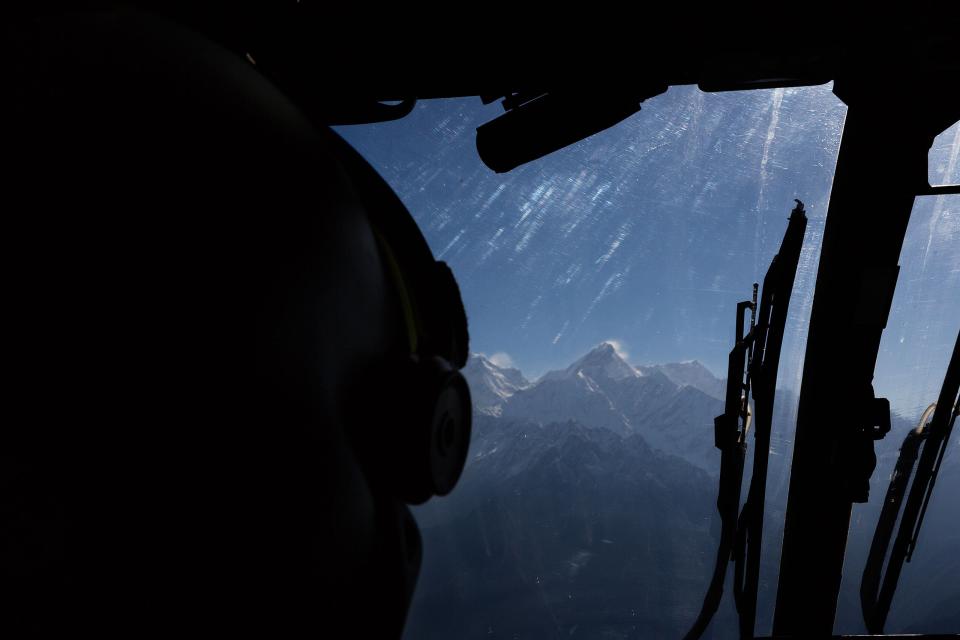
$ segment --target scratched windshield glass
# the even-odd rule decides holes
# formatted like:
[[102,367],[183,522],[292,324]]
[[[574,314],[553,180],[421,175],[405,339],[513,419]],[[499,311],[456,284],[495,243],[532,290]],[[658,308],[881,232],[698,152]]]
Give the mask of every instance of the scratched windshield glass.
[[[475,128],[503,113],[498,103],[484,106],[478,98],[420,102],[408,117],[394,122],[337,129],[389,182],[417,220],[436,256],[449,263],[459,281],[469,318],[472,356],[465,372],[474,396],[475,422],[469,462],[457,490],[414,510],[424,537],[424,562],[407,626],[406,638],[621,638],[680,637],[697,616],[712,570],[719,533],[716,500],[720,455],[714,445],[713,418],[722,412],[728,353],[733,345],[736,304],[750,297],[780,245],[795,198],[803,201],[809,216],[785,332],[773,424],[757,634],[770,634],[798,390],[821,237],[846,109],[828,86],[714,94],[680,86],[645,102],[641,111],[610,129],[500,176],[482,165],[475,148]],[[723,600],[713,626],[714,638],[737,636],[733,603]]]
[[[960,326],[960,194],[917,197],[900,255],[900,272],[887,326],[881,341],[874,382],[876,394],[890,399],[893,416],[891,433],[876,445],[878,465],[871,479],[871,501],[854,506],[835,631],[844,634],[864,633],[859,594],[860,584],[885,495],[907,433],[918,425],[922,413],[932,403],[936,403]],[[955,633],[960,627],[960,536],[956,533],[960,517],[960,436],[955,428],[941,466],[911,561],[904,564],[884,629],[886,633]],[[934,142],[928,160],[931,184],[960,184],[960,123],[941,134]]]

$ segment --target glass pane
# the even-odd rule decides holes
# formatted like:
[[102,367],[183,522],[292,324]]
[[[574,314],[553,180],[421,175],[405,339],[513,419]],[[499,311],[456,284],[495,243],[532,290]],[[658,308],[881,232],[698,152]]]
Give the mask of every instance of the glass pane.
[[[871,481],[870,503],[854,506],[835,632],[847,634],[866,633],[860,612],[859,585],[887,487],[906,433],[916,425],[924,409],[937,399],[960,325],[960,196],[919,197],[915,203],[900,259],[901,269],[888,323],[882,339],[874,381],[876,395],[889,398],[894,416],[891,433],[876,445],[878,464]],[[956,633],[960,627],[960,539],[957,535],[957,525],[960,521],[960,453],[960,434],[955,430],[936,484],[912,561],[904,566],[885,630],[889,633]],[[956,159],[960,143],[944,152]]]
[[928,168],[929,184],[934,185],[960,184],[960,138],[960,122],[958,122],[937,136],[932,145],[928,157]]
[[[733,343],[735,303],[748,297],[779,247],[794,197],[804,201],[810,217],[785,336],[773,436],[766,542],[757,633],[769,633],[799,383],[820,242],[845,109],[827,87],[714,94],[680,86],[644,103],[642,111],[607,131],[501,176],[482,166],[474,146],[474,128],[503,112],[498,105],[483,106],[478,99],[425,102],[401,121],[338,130],[373,163],[412,211],[437,257],[448,262],[458,278],[468,313],[474,354],[466,372],[475,396],[475,429],[469,464],[457,490],[414,511],[424,533],[424,564],[407,627],[407,638],[680,637],[697,615],[711,573],[719,531],[715,505],[720,455],[713,445],[713,417],[721,412],[727,354]],[[732,602],[724,602],[713,626],[717,638],[737,636]]]

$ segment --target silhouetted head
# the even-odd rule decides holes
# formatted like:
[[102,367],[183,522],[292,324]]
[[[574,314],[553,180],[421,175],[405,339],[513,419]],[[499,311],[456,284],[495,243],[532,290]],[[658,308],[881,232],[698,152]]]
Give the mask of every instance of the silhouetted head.
[[6,63],[11,66],[10,97],[4,109],[5,200],[10,320],[9,364],[16,373],[11,441],[3,446],[3,479],[13,497],[3,557],[17,625],[39,631],[90,629],[136,635],[159,628],[208,632],[283,632],[347,628],[356,638],[399,635],[419,567],[420,536],[406,506],[450,491],[463,466],[470,429],[470,396],[459,372],[467,353],[466,322],[455,281],[445,265],[436,262],[403,205],[368,165],[333,134],[315,126],[245,58],[175,24],[136,12],[106,11],[35,18],[8,33]]

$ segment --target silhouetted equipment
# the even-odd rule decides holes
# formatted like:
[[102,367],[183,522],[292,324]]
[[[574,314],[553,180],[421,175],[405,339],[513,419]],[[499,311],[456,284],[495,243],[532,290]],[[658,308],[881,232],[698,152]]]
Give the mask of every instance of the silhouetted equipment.
[[[890,482],[862,577],[860,591],[862,611],[867,628],[873,634],[882,634],[904,562],[909,562],[914,551],[923,520],[960,407],[958,392],[960,388],[960,334],[958,336],[937,401],[925,411],[916,428],[910,431],[905,438]],[[885,571],[882,571],[893,531],[903,505],[903,513]],[[904,497],[909,483],[910,491],[904,506]],[[917,468],[910,484],[915,464]]]
[[[713,574],[700,614],[685,638],[693,640],[701,636],[719,606],[728,561],[735,561],[734,595],[739,617],[741,638],[752,638],[754,629],[771,427],[779,362],[788,309],[807,222],[803,203],[797,200],[779,251],[774,257],[764,279],[762,293],[758,309],[756,283],[752,300],[737,303],[735,344],[729,356],[724,414],[715,418],[715,444],[721,451],[721,470],[717,505],[722,524],[720,542]],[[750,424],[754,423],[755,451],[750,487],[743,509],[738,516],[747,434]],[[744,335],[745,311],[751,310],[750,331]],[[753,412],[749,409],[753,397]]]
[[[764,280],[757,327],[756,345],[750,363],[749,375],[753,382],[755,437],[754,463],[747,498],[737,524],[738,530],[735,553],[736,567],[734,583],[734,593],[739,614],[741,638],[752,638],[754,633],[768,462],[777,377],[786,320],[807,222],[803,203],[797,200],[797,207],[792,212],[780,250],[773,260]],[[746,557],[742,550],[746,545]]]
[[387,278],[391,282],[403,329],[405,354],[370,376],[382,398],[373,404],[365,396],[370,390],[364,386],[356,390],[358,406],[368,406],[364,422],[351,435],[369,475],[408,504],[420,504],[431,497],[449,494],[459,478],[465,464],[470,440],[472,415],[469,387],[459,371],[468,359],[467,319],[456,280],[446,263],[436,261],[413,218],[391,188],[353,148],[340,140],[339,157],[349,172],[371,223]]
[[849,457],[849,463],[844,472],[844,488],[847,496],[852,503],[865,503],[869,500],[870,479],[876,467],[877,461],[873,443],[885,437],[891,428],[890,403],[886,398],[876,398],[872,384],[859,395],[858,403],[862,408],[862,415],[846,446],[846,452]]
[[[16,544],[3,544],[5,572],[18,575],[5,612],[43,630],[116,624],[128,632],[149,619],[172,625],[198,612],[222,635],[226,624],[282,635],[307,619],[331,630],[337,617],[350,620],[352,636],[398,637],[416,576],[420,548],[416,526],[399,496],[415,501],[450,489],[463,454],[465,397],[448,367],[459,360],[417,313],[448,297],[431,257],[381,228],[406,212],[367,224],[380,207],[368,200],[378,179],[314,126],[401,117],[420,99],[483,95],[513,111],[478,130],[480,152],[496,171],[507,170],[622,120],[667,85],[696,84],[709,91],[794,86],[835,80],[834,92],[848,107],[822,244],[804,364],[774,623],[775,636],[828,637],[833,629],[852,501],[864,499],[874,436],[883,430],[885,407],[871,393],[876,356],[897,278],[896,266],[915,195],[957,193],[957,186],[929,186],[926,156],[933,138],[960,117],[955,85],[960,69],[953,16],[918,8],[866,25],[861,11],[796,11],[786,41],[779,20],[725,6],[640,34],[628,20],[629,39],[580,29],[576,46],[546,29],[559,46],[548,52],[533,41],[490,47],[490,33],[503,33],[503,16],[471,42],[457,31],[454,48],[429,24],[376,27],[331,14],[329,3],[150,3],[170,20],[126,10],[124,1],[98,3],[105,11],[19,4],[2,29],[9,96],[2,103],[6,164],[7,237],[14,241],[9,282],[11,406],[32,417],[2,430],[25,443],[0,447],[3,479],[13,486]],[[728,477],[741,474],[748,402],[743,400],[746,347],[717,440],[726,449]],[[905,536],[901,552],[909,558],[943,451],[924,438],[918,470],[932,468],[925,494],[905,503],[918,522]],[[384,399],[422,372],[424,395],[391,413]],[[760,513],[744,519],[748,582]],[[430,416],[414,439],[401,438],[398,417]],[[732,483],[724,481],[717,504],[732,530]],[[382,375],[399,369],[411,375],[385,390]],[[408,448],[387,464],[385,449],[398,442]],[[402,255],[398,271],[385,264],[393,250]],[[758,387],[755,403],[758,442],[762,404]],[[404,305],[400,283],[418,289]],[[362,55],[377,45],[389,55]]]
[[[328,113],[325,121],[332,125],[340,125],[363,124],[395,120],[405,117],[411,113],[416,103],[416,99],[407,99],[392,102],[368,100],[359,100],[353,103],[341,103],[337,105],[338,109],[336,113]],[[267,71],[265,75],[270,76]]]
[[[754,338],[758,285],[754,283],[754,292],[752,300],[737,303],[735,341],[729,355],[724,414],[715,418],[715,445],[721,450],[721,462],[717,506],[721,521],[721,534],[713,574],[699,615],[684,640],[694,640],[702,636],[720,603],[727,566],[731,559],[735,540],[747,435],[752,419],[749,403],[749,360],[753,352],[755,343]],[[748,309],[751,313],[750,330],[744,335],[745,314]]]
[[537,96],[519,95],[508,96],[502,103],[507,113],[477,128],[477,150],[485,164],[498,173],[506,172],[610,127],[640,110],[640,102],[666,90],[666,85],[654,85],[634,94],[621,94],[605,95],[588,92],[550,93]]
[[898,520],[904,497],[911,479],[928,423],[937,404],[931,404],[921,417],[916,428],[911,430],[904,439],[896,465],[890,481],[862,577],[860,591],[862,611],[869,630],[874,633],[876,628],[882,629],[882,624],[877,625],[877,600],[879,593],[883,567],[889,548],[889,543]]
[[[952,85],[959,59],[955,45],[943,58],[926,58],[912,76],[909,105],[893,106],[885,102],[882,75],[874,83],[839,73],[833,91],[848,107],[823,233],[816,285],[810,317],[798,407],[772,635],[804,637],[829,635],[834,628],[854,499],[864,499],[873,457],[872,449],[882,410],[871,389],[878,354],[897,282],[898,263],[916,195],[928,190],[928,154],[933,138],[960,118],[960,102]],[[888,59],[906,60],[901,54],[889,51]]]
[[9,289],[11,339],[4,357],[17,373],[8,390],[16,397],[0,448],[0,595],[5,635],[53,637],[90,630],[111,637],[190,629],[211,635],[400,637],[422,559],[418,528],[406,504],[450,492],[463,467],[470,435],[470,396],[460,372],[469,352],[466,319],[454,275],[434,257],[405,206],[366,161],[328,129],[317,126],[248,60],[191,29],[147,12],[111,8],[103,11],[54,11],[26,21],[2,43],[10,71],[3,111],[5,206],[22,213],[5,222],[5,237],[16,242],[4,255],[18,268]]

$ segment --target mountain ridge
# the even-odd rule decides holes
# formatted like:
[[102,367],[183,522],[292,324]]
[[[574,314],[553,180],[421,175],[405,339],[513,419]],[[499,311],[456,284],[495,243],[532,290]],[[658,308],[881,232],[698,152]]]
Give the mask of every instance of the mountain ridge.
[[637,434],[655,448],[669,454],[677,455],[712,474],[718,473],[718,458],[713,450],[713,417],[723,411],[719,396],[725,382],[716,378],[698,361],[636,367],[628,363],[608,341],[599,344],[565,368],[551,371],[530,383],[519,370],[500,367],[479,354],[473,355],[464,371],[473,395],[475,412],[516,421],[532,421],[541,425],[573,421],[591,428],[607,429],[624,436]]

